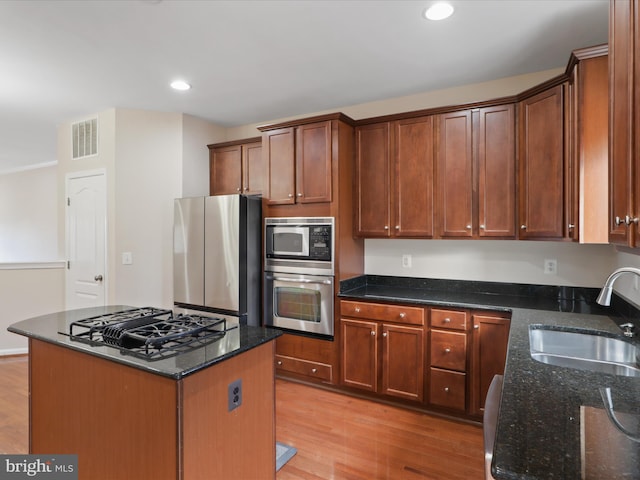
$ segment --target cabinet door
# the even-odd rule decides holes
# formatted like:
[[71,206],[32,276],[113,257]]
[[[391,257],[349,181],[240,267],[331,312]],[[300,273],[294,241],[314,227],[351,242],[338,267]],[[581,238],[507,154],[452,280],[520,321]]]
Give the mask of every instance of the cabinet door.
[[515,121],[514,104],[479,109],[478,134],[479,139],[478,150],[478,236],[483,237],[515,237],[516,192],[515,187],[516,176],[515,153]]
[[633,66],[638,53],[634,53],[633,37],[634,27],[634,2],[630,0],[613,0],[610,5],[609,52],[610,97],[609,114],[609,170],[610,207],[609,216],[609,242],[617,244],[635,246],[636,241],[634,237],[635,229],[625,223],[626,218],[634,218],[634,211],[633,192],[634,188],[633,177],[634,170],[633,145],[633,109],[634,101]]
[[332,196],[332,174],[331,121],[303,125],[296,128],[296,199],[297,203],[331,202]]
[[424,379],[424,334],[421,328],[386,324],[382,326],[383,332],[383,377],[382,393],[388,395],[419,401],[423,401]]
[[389,192],[390,158],[390,124],[387,122],[356,127],[356,202],[355,221],[357,235],[372,237],[388,237],[390,233],[390,196]]
[[264,166],[262,151],[262,142],[254,142],[256,143],[247,144],[242,146],[243,170],[243,192],[247,194],[254,195],[262,194],[262,189]]
[[295,143],[294,128],[284,128],[265,132],[263,139],[263,145],[266,150],[266,186],[267,203],[272,205],[277,204],[291,204],[295,203]]
[[241,175],[242,163],[242,149],[240,145],[225,147],[210,149],[210,195],[223,195],[240,193],[242,188],[242,179]]
[[395,181],[393,197],[395,201],[394,212],[394,221],[392,235],[399,237],[415,237],[428,238],[433,237],[434,221],[434,137],[433,116],[402,120],[394,122],[395,140]]
[[472,352],[470,410],[470,415],[481,415],[484,410],[485,400],[490,383],[495,375],[504,373],[510,324],[510,320],[505,317],[473,314]]
[[519,205],[520,215],[520,239],[536,238],[562,238],[564,234],[564,150],[563,84],[520,102],[520,193]]
[[472,207],[473,186],[472,169],[472,121],[471,110],[439,115],[439,125],[437,155],[439,214],[439,232],[441,237],[472,237],[472,220],[473,216]]
[[378,355],[377,350],[378,324],[374,322],[342,319],[342,378],[343,385],[375,392],[377,391],[377,375]]

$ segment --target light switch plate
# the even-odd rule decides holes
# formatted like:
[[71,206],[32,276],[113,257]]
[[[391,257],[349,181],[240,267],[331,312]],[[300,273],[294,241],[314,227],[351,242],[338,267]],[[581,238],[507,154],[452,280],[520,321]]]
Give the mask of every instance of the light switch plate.
[[131,252],[123,252],[122,255],[122,264],[125,265],[130,265],[133,263],[132,254]]

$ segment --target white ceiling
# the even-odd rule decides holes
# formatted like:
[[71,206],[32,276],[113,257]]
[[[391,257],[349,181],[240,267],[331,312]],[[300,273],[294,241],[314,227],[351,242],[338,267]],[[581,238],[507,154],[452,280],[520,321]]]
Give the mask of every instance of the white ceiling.
[[[609,0],[451,0],[457,11],[450,19],[440,22],[426,21],[420,14],[433,0],[411,1],[370,0],[213,1],[197,0],[17,1],[0,0],[0,173],[56,160],[56,126],[114,107],[187,113],[224,126],[242,125],[537,71],[565,66],[572,49],[607,42]],[[168,83],[179,76],[194,85],[188,93],[170,90]]]

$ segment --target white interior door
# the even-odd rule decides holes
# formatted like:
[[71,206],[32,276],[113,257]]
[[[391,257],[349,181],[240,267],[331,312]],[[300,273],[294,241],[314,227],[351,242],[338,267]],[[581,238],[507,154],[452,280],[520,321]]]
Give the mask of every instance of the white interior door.
[[106,188],[105,173],[101,172],[79,173],[68,175],[66,184],[67,198],[66,217],[67,255],[68,265],[66,279],[66,308],[70,309],[105,305],[106,291]]

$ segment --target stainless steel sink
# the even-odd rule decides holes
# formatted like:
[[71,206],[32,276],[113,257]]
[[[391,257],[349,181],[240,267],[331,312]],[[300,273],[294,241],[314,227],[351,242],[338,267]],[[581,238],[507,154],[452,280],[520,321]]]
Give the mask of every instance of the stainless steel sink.
[[550,326],[540,325],[531,325],[529,329],[530,351],[532,359],[546,364],[618,375],[640,377],[640,369],[638,363],[639,347],[631,342],[618,338],[609,337],[604,333],[591,330],[575,329],[568,330]]

